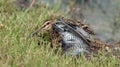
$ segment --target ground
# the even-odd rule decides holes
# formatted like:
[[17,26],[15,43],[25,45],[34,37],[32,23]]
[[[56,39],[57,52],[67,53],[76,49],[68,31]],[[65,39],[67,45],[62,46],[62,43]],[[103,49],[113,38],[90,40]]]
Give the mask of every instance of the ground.
[[43,7],[40,5],[37,6],[37,10],[36,8],[27,9],[23,10],[16,9],[12,6],[10,6],[7,2],[6,4],[6,0],[0,0],[0,67],[81,67],[115,67],[120,66],[119,63],[120,63],[120,59],[114,56],[110,55],[105,56],[107,55],[103,53],[102,53],[95,55],[98,57],[92,57],[92,59],[91,60],[87,60],[84,56],[84,55],[78,58],[74,57],[69,57],[61,56],[59,52],[56,54],[54,53],[54,49],[50,48],[49,35],[46,33],[42,35],[46,35],[46,37],[42,36],[39,38],[40,44],[39,46],[37,42],[38,40],[39,39],[35,37],[29,38],[26,37],[33,31],[39,27],[43,22],[45,20],[49,18],[50,18],[50,13],[56,13],[57,15],[56,8],[54,9],[48,10],[48,9]]

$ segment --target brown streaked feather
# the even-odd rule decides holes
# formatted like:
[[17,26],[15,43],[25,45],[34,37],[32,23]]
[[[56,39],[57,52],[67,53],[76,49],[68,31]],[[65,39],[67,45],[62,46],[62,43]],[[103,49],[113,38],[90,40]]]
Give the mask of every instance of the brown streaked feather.
[[[46,20],[38,30],[33,32],[34,34],[39,32],[40,31],[45,32],[43,31],[48,31],[50,35],[51,41],[51,47],[59,48],[60,47],[60,43],[59,42],[60,38],[58,34],[53,30],[53,26],[54,22],[53,20],[47,20],[47,22]],[[88,41],[89,40],[91,44],[90,45],[92,49],[97,50],[102,49],[108,47],[110,46],[108,45],[107,44],[102,42],[102,41],[92,38],[94,39],[90,39],[89,37]],[[71,23],[77,25],[79,25],[81,27],[87,32],[91,35],[94,35],[93,29],[92,31],[89,26],[85,24],[78,21],[71,20],[69,19],[64,19],[63,17],[62,21],[67,23]]]
[[95,49],[100,50],[104,48],[110,48],[110,44],[109,46],[108,44],[101,41],[97,39],[91,40],[93,39],[90,40],[92,45],[90,46],[93,47]]
[[92,35],[94,35],[95,34],[93,30],[89,27],[90,26],[86,24],[81,22],[82,21],[76,21],[69,19],[64,19],[64,23],[65,22],[77,25],[81,27],[87,32]]
[[55,47],[59,46],[59,42],[58,42],[60,39],[59,35],[52,29],[49,30],[49,31],[51,43],[51,47]]

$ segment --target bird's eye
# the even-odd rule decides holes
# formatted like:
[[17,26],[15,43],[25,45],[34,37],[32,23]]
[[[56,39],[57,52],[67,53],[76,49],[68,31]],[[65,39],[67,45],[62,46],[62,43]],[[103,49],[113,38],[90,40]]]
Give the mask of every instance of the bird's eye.
[[51,23],[47,23],[47,25],[49,24]]

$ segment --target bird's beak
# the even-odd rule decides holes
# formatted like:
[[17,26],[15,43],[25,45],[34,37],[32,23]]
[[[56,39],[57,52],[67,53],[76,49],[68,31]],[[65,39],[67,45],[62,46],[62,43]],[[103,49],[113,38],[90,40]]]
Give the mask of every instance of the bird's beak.
[[39,28],[30,34],[29,37],[32,37],[36,34],[41,31],[42,28],[41,27]]
[[[49,25],[53,25],[49,23],[51,23],[51,21],[46,21],[46,22],[42,24],[42,26],[30,34],[29,37],[31,37],[38,33],[38,32],[43,31],[41,32],[51,29],[52,26]],[[49,24],[47,24],[48,22]]]

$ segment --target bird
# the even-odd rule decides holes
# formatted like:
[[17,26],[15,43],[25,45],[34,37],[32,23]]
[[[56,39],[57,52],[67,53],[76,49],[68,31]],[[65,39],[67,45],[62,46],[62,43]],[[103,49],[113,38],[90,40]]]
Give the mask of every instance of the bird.
[[82,53],[83,52],[87,53],[91,52],[95,52],[96,54],[97,50],[99,50],[105,48],[109,48],[110,46],[106,43],[103,42],[98,39],[92,38],[91,40],[89,32],[87,32],[81,27],[77,25],[69,23],[67,23],[61,20],[59,20],[55,22],[53,26],[53,27],[55,30],[56,31],[59,33],[62,39],[61,41],[62,45],[63,52],[64,54],[77,55]]
[[82,36],[75,32],[73,28],[73,31],[72,28],[68,27],[70,26],[68,25],[61,21],[62,22],[58,21],[54,24],[53,29],[54,27],[55,31],[57,31],[59,33],[62,39],[61,41],[62,45],[62,53],[65,55],[77,55],[83,52],[90,52],[88,51],[89,47],[88,44],[90,43],[84,41],[87,41],[82,39],[85,39],[83,38],[82,37]]
[[62,48],[62,54],[65,55],[78,55],[82,53],[96,52],[97,50],[107,48],[105,47],[109,47],[108,44],[107,44],[103,42],[98,39],[95,39],[93,36],[92,38],[90,37],[95,35],[93,30],[92,30],[88,27],[89,26],[80,22],[71,20],[69,19],[65,19],[62,17],[63,18],[59,18],[55,20],[55,19],[46,20],[42,25],[41,27],[40,27],[29,35],[30,37],[33,36],[39,32],[41,32],[48,31],[50,35],[50,37],[51,47],[53,48],[55,47],[57,51],[58,48]]

